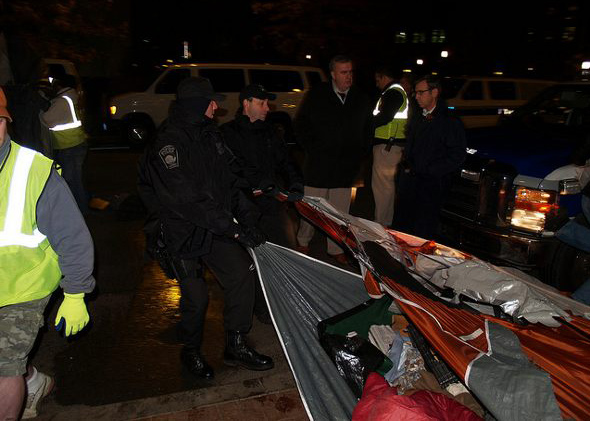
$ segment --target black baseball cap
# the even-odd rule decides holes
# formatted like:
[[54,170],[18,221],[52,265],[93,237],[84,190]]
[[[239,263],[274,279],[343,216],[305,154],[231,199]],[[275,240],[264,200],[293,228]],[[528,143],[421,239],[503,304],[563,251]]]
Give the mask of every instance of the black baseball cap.
[[240,103],[245,99],[251,98],[274,100],[276,99],[276,94],[266,91],[262,85],[256,84],[250,84],[243,88],[239,95],[239,99]]
[[204,98],[218,102],[223,101],[227,96],[215,92],[209,79],[202,77],[189,77],[180,82],[177,89],[177,100],[186,100],[192,98]]

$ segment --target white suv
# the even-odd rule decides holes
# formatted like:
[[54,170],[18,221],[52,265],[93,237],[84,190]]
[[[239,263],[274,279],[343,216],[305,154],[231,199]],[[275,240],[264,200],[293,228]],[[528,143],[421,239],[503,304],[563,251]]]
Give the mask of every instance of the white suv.
[[553,81],[532,79],[523,79],[488,77],[462,77],[454,78],[448,77],[442,79],[442,95],[450,109],[454,110],[454,114],[461,118],[466,128],[493,126],[497,124],[502,116],[511,114],[517,108],[523,105],[545,88],[557,84]]
[[146,142],[167,116],[170,103],[175,97],[176,89],[180,81],[190,76],[200,76],[208,78],[216,91],[227,95],[226,100],[219,104],[220,108],[216,112],[216,120],[221,124],[233,119],[239,106],[238,96],[243,87],[250,83],[262,84],[267,91],[277,94],[277,98],[269,104],[271,111],[268,118],[288,135],[291,130],[291,121],[306,91],[315,84],[327,80],[321,69],[313,67],[259,64],[174,64],[167,67],[145,92],[124,94],[113,97],[110,102],[110,117],[123,123],[124,136],[131,144],[140,145]]

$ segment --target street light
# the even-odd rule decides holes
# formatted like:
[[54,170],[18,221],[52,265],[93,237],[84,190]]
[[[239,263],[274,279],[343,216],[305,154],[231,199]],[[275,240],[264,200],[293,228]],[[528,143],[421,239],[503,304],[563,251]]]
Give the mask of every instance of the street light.
[[424,63],[425,62],[421,59],[417,59],[416,62],[417,65],[423,65]]
[[447,58],[449,56],[449,52],[445,50],[441,51],[441,57],[443,58]]
[[311,60],[312,56],[309,54],[307,54],[305,58],[309,60]]

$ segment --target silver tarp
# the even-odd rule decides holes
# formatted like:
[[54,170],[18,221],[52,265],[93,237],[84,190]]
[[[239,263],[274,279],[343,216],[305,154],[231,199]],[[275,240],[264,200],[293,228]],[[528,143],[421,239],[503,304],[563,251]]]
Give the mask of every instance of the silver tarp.
[[348,310],[361,304],[369,299],[360,276],[271,243],[266,243],[255,249],[254,257],[263,288],[281,344],[295,378],[302,399],[309,417],[315,420],[350,420],[357,400],[343,378],[339,376],[332,362],[319,343],[316,327],[319,322]]

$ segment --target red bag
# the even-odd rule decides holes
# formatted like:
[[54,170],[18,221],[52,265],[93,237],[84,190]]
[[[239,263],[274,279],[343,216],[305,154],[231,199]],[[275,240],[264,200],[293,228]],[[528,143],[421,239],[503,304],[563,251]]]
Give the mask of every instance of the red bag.
[[352,421],[437,421],[457,421],[461,420],[472,421],[481,421],[481,418],[472,411],[454,400],[444,395],[424,390],[419,391],[409,396],[397,395],[397,388],[389,386],[383,377],[376,373],[371,373],[366,381],[362,397],[353,411]]

